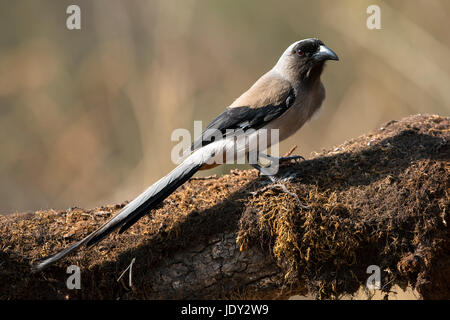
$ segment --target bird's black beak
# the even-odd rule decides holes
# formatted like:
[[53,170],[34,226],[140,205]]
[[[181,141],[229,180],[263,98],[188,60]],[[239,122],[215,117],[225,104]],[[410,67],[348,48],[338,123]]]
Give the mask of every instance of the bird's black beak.
[[330,49],[324,45],[320,45],[319,50],[311,56],[311,59],[316,62],[318,62],[328,60],[334,60],[338,61],[339,59],[335,52],[334,52]]

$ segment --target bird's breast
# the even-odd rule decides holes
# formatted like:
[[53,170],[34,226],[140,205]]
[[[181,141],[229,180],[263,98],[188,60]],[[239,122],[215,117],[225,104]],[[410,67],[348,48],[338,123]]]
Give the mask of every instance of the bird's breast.
[[282,115],[267,125],[266,129],[279,129],[279,140],[280,142],[291,136],[303,126],[320,108],[325,96],[325,91],[323,85],[319,82],[317,86],[313,90],[303,91],[300,89],[293,105]]

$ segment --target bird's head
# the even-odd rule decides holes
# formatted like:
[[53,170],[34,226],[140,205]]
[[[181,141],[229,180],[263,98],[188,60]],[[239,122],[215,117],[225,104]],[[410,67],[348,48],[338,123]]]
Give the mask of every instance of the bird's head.
[[318,77],[321,73],[326,60],[339,60],[338,56],[320,40],[315,38],[311,38],[298,41],[292,44],[288,47],[280,58],[275,67],[276,70],[287,77],[292,77],[296,79],[301,79],[314,77]]

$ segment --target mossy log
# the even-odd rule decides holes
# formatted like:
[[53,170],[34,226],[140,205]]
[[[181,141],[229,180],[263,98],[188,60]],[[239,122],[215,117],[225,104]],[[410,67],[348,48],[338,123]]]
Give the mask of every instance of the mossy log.
[[[60,250],[91,232],[116,213],[124,204],[87,210],[74,207],[65,211],[46,210],[0,216],[0,299],[218,299],[222,298],[283,299],[295,294],[313,294],[319,298],[338,298],[343,294],[354,294],[368,279],[367,266],[374,265],[380,266],[382,291],[388,292],[393,285],[409,285],[416,289],[424,299],[450,298],[450,272],[449,201],[450,119],[438,116],[416,115],[397,121],[392,121],[369,134],[356,138],[328,151],[315,154],[307,160],[283,164],[278,175],[284,179],[279,185],[269,184],[267,177],[259,177],[255,170],[240,171],[236,170],[225,176],[192,179],[124,234],[113,234],[92,249],[83,248],[40,273],[31,273],[30,268],[37,260]],[[68,289],[66,285],[69,265],[80,266],[81,289]],[[134,258],[130,278],[128,273],[117,280]]]

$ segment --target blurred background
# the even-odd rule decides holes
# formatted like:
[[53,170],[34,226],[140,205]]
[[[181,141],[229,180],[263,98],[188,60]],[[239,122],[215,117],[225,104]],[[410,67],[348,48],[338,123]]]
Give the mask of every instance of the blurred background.
[[[280,153],[284,154],[294,145],[298,146],[296,153],[309,157],[312,152],[332,147],[376,128],[387,121],[419,113],[450,115],[450,0],[344,1],[291,1],[185,0],[181,1],[115,0],[60,1],[52,0],[0,0],[0,213],[31,211],[48,208],[61,209],[76,206],[87,208],[131,199],[175,166],[171,161],[171,150],[178,143],[170,141],[173,129],[185,128],[193,132],[193,120],[202,120],[205,126],[260,76],[271,68],[288,45],[303,38],[318,37],[337,53],[341,61],[329,62],[322,78],[327,91],[327,97],[319,116],[304,127],[294,136],[280,145]],[[381,30],[370,30],[366,27],[367,7],[375,3],[381,7]],[[68,30],[66,9],[72,3],[81,7],[81,30]],[[201,173],[201,175],[222,174],[230,170],[229,166]]]

